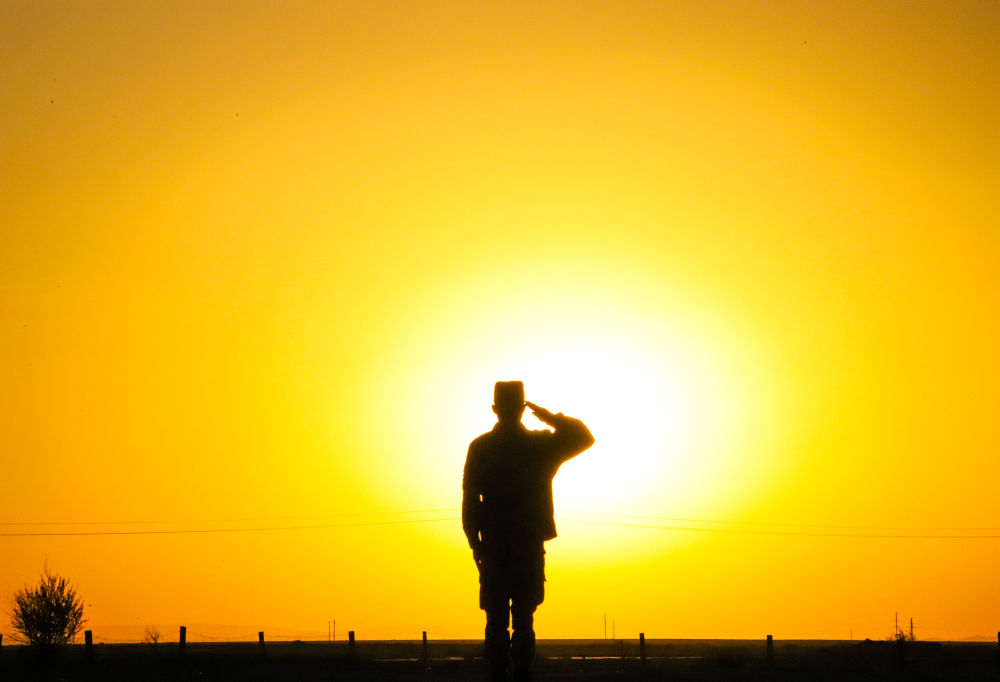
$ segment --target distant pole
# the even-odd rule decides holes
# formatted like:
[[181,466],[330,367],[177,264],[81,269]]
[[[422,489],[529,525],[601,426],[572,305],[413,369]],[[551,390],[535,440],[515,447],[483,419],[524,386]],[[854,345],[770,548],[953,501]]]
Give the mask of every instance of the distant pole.
[[181,625],[179,629],[179,649],[180,653],[184,653],[186,645],[186,626]]
[[646,644],[645,637],[644,633],[639,633],[639,641],[640,659],[642,664],[645,665],[646,661]]
[[93,660],[93,635],[91,630],[84,631],[85,647],[86,656],[87,660]]
[[259,651],[262,656],[265,652],[265,645],[264,634],[263,630],[258,632],[258,637]]
[[774,656],[773,655],[773,636],[768,633],[766,641],[766,659],[769,666],[773,665]]
[[328,620],[328,642],[330,642],[332,640],[331,635],[331,621]]
[[429,669],[429,661],[428,640],[426,631],[422,631],[423,658],[423,662],[426,669]]
[[355,640],[355,633],[352,629],[348,634],[349,644],[349,654],[352,658],[356,655]]
[[334,618],[333,623],[333,641],[336,641],[336,621]]
[[[604,613],[603,616],[604,639],[605,640],[607,640],[607,622],[606,613]],[[997,634],[1000,635],[1000,633]]]
[[910,619],[910,624],[909,635],[910,641],[915,641],[914,630],[914,625],[912,615]]

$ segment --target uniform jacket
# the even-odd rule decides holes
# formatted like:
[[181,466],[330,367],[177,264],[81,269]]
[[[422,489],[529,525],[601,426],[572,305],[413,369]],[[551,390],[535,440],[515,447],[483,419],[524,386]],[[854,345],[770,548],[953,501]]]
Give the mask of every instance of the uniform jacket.
[[543,541],[556,537],[552,490],[552,480],[561,465],[592,445],[594,440],[589,430],[580,420],[559,414],[552,416],[553,431],[530,431],[519,422],[510,426],[499,423],[490,431],[473,440],[469,447],[463,478],[463,528],[471,547]]

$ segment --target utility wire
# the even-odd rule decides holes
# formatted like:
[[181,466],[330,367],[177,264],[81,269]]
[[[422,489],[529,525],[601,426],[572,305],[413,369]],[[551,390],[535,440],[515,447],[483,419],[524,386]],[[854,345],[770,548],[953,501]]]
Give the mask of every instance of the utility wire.
[[228,533],[317,529],[393,525],[428,523],[460,520],[460,517],[443,517],[445,518],[410,519],[331,524],[255,527],[199,529],[139,530],[109,531],[77,531],[55,532],[0,532],[0,537],[100,536],[147,535],[211,534],[216,533]]
[[459,511],[459,507],[441,508],[381,512],[359,512],[334,514],[258,517],[221,518],[217,519],[161,520],[103,521],[32,521],[20,522],[8,521],[0,522],[0,526],[59,526],[82,525],[143,525],[166,524],[221,523],[307,519],[332,518],[341,518],[365,516],[388,516],[412,514],[450,512]]
[[682,517],[655,516],[626,514],[596,514],[600,516],[604,516],[631,519],[640,519],[689,523],[702,523],[722,525],[769,526],[796,528],[814,528],[876,530],[883,531],[905,531],[926,532],[950,530],[955,531],[1000,531],[1000,527],[996,526],[892,526],[870,525],[838,524],[818,524],[775,522],[720,520],[702,519]]
[[[377,512],[356,512],[332,514],[216,518],[212,519],[179,519],[108,521],[32,521],[18,522],[8,521],[0,522],[0,526],[93,526],[116,525],[183,525],[213,523],[227,523],[339,518],[371,517],[454,512],[460,511],[460,507],[449,507]],[[942,531],[1000,531],[999,526],[893,526],[846,524],[820,524],[754,521],[743,521],[631,514],[572,512],[569,513],[601,517],[608,519],[632,519],[735,526],[788,528],[843,529],[882,531],[909,531],[926,534]]]
[[726,528],[706,528],[607,521],[592,521],[568,518],[561,520],[565,522],[659,530],[740,534],[807,537],[877,538],[886,539],[1000,539],[1000,534],[900,534],[878,533],[844,533],[770,530]]
[[[560,518],[573,523],[674,531],[812,537],[880,538],[905,539],[998,539],[1000,534],[974,531],[1000,531],[999,527],[924,527],[817,524],[721,520],[678,517],[596,513],[598,519]],[[24,537],[197,534],[275,531],[428,523],[460,520],[456,515],[438,518],[391,519],[324,524],[223,528],[193,528],[138,530],[110,530],[15,532],[0,532],[0,537]],[[435,513],[453,513],[460,510],[456,507],[376,512],[359,512],[335,514],[179,520],[93,521],[52,522],[48,521],[22,522],[0,522],[0,526],[84,526],[174,524],[179,525],[337,518],[379,517]],[[877,531],[868,533],[839,532],[822,529],[847,529]],[[720,525],[729,527],[704,527],[675,525],[675,523]],[[650,523],[619,519],[632,519],[675,522],[670,524]],[[943,533],[938,531],[966,531],[958,533]],[[816,530],[788,530],[784,529],[820,529]],[[891,531],[910,531],[905,533]]]
[[[849,533],[793,531],[729,528],[711,528],[612,521],[602,521],[568,518],[562,518],[562,522],[656,530],[780,536],[891,539],[1000,539],[1000,534],[939,534]],[[430,523],[461,520],[458,516],[424,519],[408,519],[332,524],[229,528],[106,531],[26,532],[0,533],[0,537],[100,536],[204,534],[300,530]]]

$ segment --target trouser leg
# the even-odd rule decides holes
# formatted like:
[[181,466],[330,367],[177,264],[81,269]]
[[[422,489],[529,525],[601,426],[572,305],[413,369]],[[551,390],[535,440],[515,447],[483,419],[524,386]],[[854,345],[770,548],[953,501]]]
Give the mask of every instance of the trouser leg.
[[509,610],[509,599],[492,600],[486,606],[485,649],[484,653],[492,671],[494,679],[501,680],[505,679],[510,653],[510,637],[508,629],[510,611]]
[[513,673],[522,679],[526,679],[535,655],[535,634],[533,628],[533,616],[536,606],[533,599],[516,599],[512,601],[511,610],[513,630],[513,635],[511,643],[511,662]]

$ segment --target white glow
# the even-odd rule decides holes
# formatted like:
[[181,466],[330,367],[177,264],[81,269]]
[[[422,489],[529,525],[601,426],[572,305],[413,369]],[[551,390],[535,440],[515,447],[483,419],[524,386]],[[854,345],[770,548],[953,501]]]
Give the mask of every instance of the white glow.
[[[407,336],[407,363],[396,357],[393,366],[409,365],[410,372],[383,377],[376,385],[378,400],[387,414],[408,416],[386,422],[384,431],[370,435],[386,455],[377,486],[401,505],[404,497],[419,505],[447,506],[460,500],[461,470],[469,441],[496,423],[490,408],[494,381],[524,380],[527,399],[551,410],[582,419],[593,432],[597,444],[562,467],[555,480],[556,514],[563,519],[682,513],[708,508],[722,499],[732,500],[734,479],[741,476],[737,443],[746,423],[748,386],[727,372],[727,362],[719,344],[711,344],[708,332],[670,326],[667,320],[655,324],[626,310],[562,305],[510,306],[504,309],[494,305],[486,316],[479,307],[454,329]],[[525,411],[524,423],[531,429],[547,428]]]

